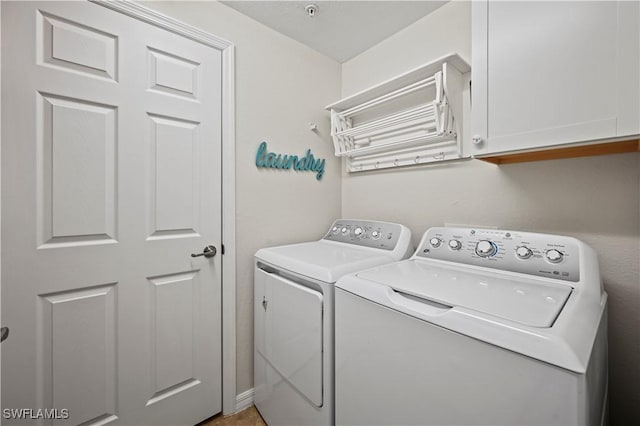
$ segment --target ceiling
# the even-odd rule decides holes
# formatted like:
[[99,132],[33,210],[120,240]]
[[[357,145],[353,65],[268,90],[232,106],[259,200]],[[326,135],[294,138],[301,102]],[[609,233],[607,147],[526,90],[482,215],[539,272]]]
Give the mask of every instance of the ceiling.
[[[342,63],[359,54],[443,5],[447,1],[399,1],[395,0],[383,1],[352,1],[340,0],[328,1],[320,0],[296,1],[235,1],[221,1],[226,5],[281,33],[290,37]],[[318,7],[314,16],[310,18],[304,7],[315,3]]]

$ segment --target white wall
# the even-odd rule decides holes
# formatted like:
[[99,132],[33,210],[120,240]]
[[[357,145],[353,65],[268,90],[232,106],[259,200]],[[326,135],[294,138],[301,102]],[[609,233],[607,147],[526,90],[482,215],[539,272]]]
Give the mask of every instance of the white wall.
[[[609,299],[610,384],[611,424],[640,424],[640,377],[638,365],[640,354],[640,153],[497,166],[476,160],[470,162],[344,175],[342,186],[342,216],[395,221],[408,225],[414,234],[415,244],[427,227],[445,224],[495,225],[502,228],[572,235],[587,242],[599,253],[601,269]],[[471,59],[470,38],[470,4],[462,2],[452,2],[344,64],[342,68],[342,95],[346,96],[450,52],[457,52],[467,60]]]
[[342,64],[342,95],[345,96],[364,89],[396,75],[422,65],[429,61],[450,53],[457,53],[470,63],[470,6],[463,2],[453,2],[437,9],[429,15],[381,42],[367,51]]
[[[145,2],[144,5],[228,40],[236,45],[236,136],[237,316],[237,393],[253,388],[253,253],[262,247],[319,239],[333,220],[340,215],[340,163],[334,156],[329,134],[329,119],[322,107],[340,97],[340,64],[287,37],[276,32],[222,4],[215,2]],[[302,155],[310,147],[315,157],[325,158],[327,162],[322,180],[317,182],[314,173],[257,169],[255,165],[256,148],[262,140],[268,141],[269,149],[281,153]],[[319,130],[316,134],[309,130],[309,122],[317,123]]]

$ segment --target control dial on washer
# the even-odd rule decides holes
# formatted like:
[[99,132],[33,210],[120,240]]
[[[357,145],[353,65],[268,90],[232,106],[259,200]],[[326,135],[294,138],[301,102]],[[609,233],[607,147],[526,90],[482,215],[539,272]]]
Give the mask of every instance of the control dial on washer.
[[492,242],[488,240],[480,240],[476,245],[475,251],[478,256],[486,258],[495,255],[497,252],[497,246]]
[[361,227],[359,226],[354,229],[354,235],[357,237],[359,237],[363,235],[364,233],[364,229]]
[[555,249],[551,249],[547,251],[546,250],[545,256],[548,261],[552,263],[559,263],[563,260],[564,254],[561,252]]
[[349,229],[345,227],[343,227],[341,231],[343,235],[347,235],[349,233]]
[[337,226],[335,226],[333,227],[331,232],[334,234],[336,234],[340,232],[340,228]]
[[381,234],[378,230],[375,230],[371,232],[371,237],[376,240],[380,238]]
[[438,238],[434,237],[435,238],[431,238],[430,241],[429,241],[432,247],[437,248],[441,246],[442,242],[443,241]]
[[533,254],[533,253],[531,249],[525,246],[520,246],[516,248],[516,256],[520,259],[524,259],[522,260],[529,259]]
[[459,240],[451,239],[453,240],[449,240],[448,244],[451,249],[454,250],[460,250],[462,246],[462,244]]

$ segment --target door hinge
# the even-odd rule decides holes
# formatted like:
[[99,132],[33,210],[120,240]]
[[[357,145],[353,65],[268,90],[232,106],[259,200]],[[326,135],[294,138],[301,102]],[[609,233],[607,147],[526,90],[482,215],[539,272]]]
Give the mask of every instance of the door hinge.
[[224,255],[225,253],[225,248],[224,244],[221,244],[221,254]]

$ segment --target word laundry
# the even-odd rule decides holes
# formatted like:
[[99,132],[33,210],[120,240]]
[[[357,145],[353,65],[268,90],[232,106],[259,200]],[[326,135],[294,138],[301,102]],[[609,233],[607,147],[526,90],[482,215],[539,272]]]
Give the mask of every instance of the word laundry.
[[325,159],[316,159],[311,152],[311,149],[307,149],[306,154],[302,157],[298,157],[297,155],[279,154],[272,152],[268,152],[267,142],[263,141],[259,146],[256,155],[256,166],[260,168],[287,169],[293,169],[297,171],[311,171],[316,172],[316,179],[320,181],[324,173]]

